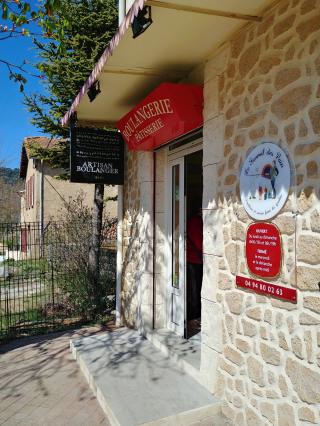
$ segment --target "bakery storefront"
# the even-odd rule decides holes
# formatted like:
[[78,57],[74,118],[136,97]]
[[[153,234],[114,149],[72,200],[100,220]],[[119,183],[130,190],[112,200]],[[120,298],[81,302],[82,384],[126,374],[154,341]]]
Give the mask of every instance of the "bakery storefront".
[[[125,184],[119,189],[118,268],[118,322],[135,328],[151,338],[157,333],[171,333],[194,345],[199,360],[193,364],[193,377],[222,400],[224,414],[238,425],[319,423],[320,385],[319,360],[320,292],[320,5],[318,0],[300,0],[224,2],[222,12],[220,2],[204,2],[202,11],[197,1],[152,2],[152,24],[138,37],[132,38],[131,23],[145,4],[142,0],[134,2],[113,40],[64,119],[65,125],[76,110],[80,125],[113,126],[119,129],[125,142]],[[101,91],[93,102],[89,102],[85,93],[98,79]]]
[[[196,289],[187,285],[187,224],[193,214],[202,213],[202,163],[203,89],[202,85],[162,83],[118,122],[118,127],[129,147],[128,162],[131,155],[136,155],[137,165],[137,180],[132,187],[140,188],[139,193],[129,187],[124,197],[125,203],[134,201],[136,195],[145,204],[142,212],[146,214],[144,236],[138,227],[139,239],[143,238],[145,243],[154,247],[149,257],[143,249],[143,244],[137,250],[141,274],[140,289],[135,288],[135,280],[128,284],[128,292],[124,288],[123,310],[137,302],[139,291],[144,304],[137,310],[132,319],[137,327],[147,330],[166,327],[183,337],[189,334],[187,318],[194,321],[189,321],[189,325],[200,323],[200,299],[202,275],[194,278]],[[200,222],[192,243],[195,251],[199,250],[199,263],[202,263],[202,225],[200,214]],[[198,300],[198,309],[190,307],[192,289],[196,293],[194,297]],[[128,222],[124,222],[126,235],[131,237],[134,227],[126,228]],[[125,257],[123,266],[131,268],[132,260]]]

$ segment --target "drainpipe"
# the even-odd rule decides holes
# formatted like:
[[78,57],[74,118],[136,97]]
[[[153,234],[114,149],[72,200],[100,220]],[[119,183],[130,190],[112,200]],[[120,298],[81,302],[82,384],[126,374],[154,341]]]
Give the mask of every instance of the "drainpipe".
[[125,17],[126,13],[126,0],[118,0],[118,26],[120,26],[122,22]]
[[118,221],[117,224],[117,250],[116,265],[117,269],[116,274],[116,326],[121,326],[121,292],[122,270],[122,254],[123,246],[122,248],[123,230],[123,186],[118,184],[117,207],[117,217]]

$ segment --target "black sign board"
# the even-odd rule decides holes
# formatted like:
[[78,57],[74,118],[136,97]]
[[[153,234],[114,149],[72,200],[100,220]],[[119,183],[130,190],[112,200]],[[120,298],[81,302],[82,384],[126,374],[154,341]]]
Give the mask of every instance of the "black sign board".
[[124,180],[124,151],[122,135],[119,132],[89,128],[79,127],[71,127],[70,175],[70,181],[84,183],[98,183],[122,185]]

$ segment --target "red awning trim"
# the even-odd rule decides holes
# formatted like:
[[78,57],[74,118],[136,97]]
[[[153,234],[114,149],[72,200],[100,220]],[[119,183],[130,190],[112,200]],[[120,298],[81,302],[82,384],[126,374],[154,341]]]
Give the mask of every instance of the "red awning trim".
[[97,80],[103,69],[103,68],[119,43],[122,37],[125,33],[133,21],[134,17],[138,14],[139,10],[143,8],[146,0],[135,0],[133,4],[129,10],[126,16],[123,20],[116,33],[110,42],[97,63],[88,79],[85,83],[75,99],[74,100],[69,110],[64,116],[61,121],[62,126],[66,126],[68,123],[72,114],[75,112],[81,101],[93,83]]
[[186,84],[162,83],[132,110],[117,122],[117,126],[131,150],[152,150],[196,129],[203,125],[203,90],[202,86]]

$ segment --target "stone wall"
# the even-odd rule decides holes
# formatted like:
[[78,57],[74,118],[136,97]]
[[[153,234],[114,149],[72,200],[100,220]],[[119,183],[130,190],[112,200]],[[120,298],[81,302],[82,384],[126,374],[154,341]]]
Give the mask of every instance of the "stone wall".
[[[202,374],[209,373],[206,385],[224,400],[223,412],[238,425],[256,426],[261,424],[296,425],[308,422],[319,424],[320,394],[320,295],[319,291],[320,271],[320,41],[320,0],[292,1],[279,1],[272,9],[265,12],[262,23],[247,25],[206,64],[204,88],[204,192],[203,197],[204,239],[204,277],[202,293]],[[281,212],[273,221],[281,230],[283,245],[283,264],[281,276],[274,282],[284,286],[289,285],[298,289],[298,303],[294,304],[236,289],[235,276],[240,274],[249,276],[244,255],[244,243],[246,227],[252,221],[241,206],[239,195],[239,175],[242,164],[250,148],[263,141],[275,141],[287,152],[292,164],[292,184],[288,200]]]
[[153,302],[153,188],[153,152],[135,152],[126,150],[125,157],[124,211],[123,230],[123,255],[122,278],[121,304],[122,322],[126,325],[137,328],[144,333],[152,328]]

